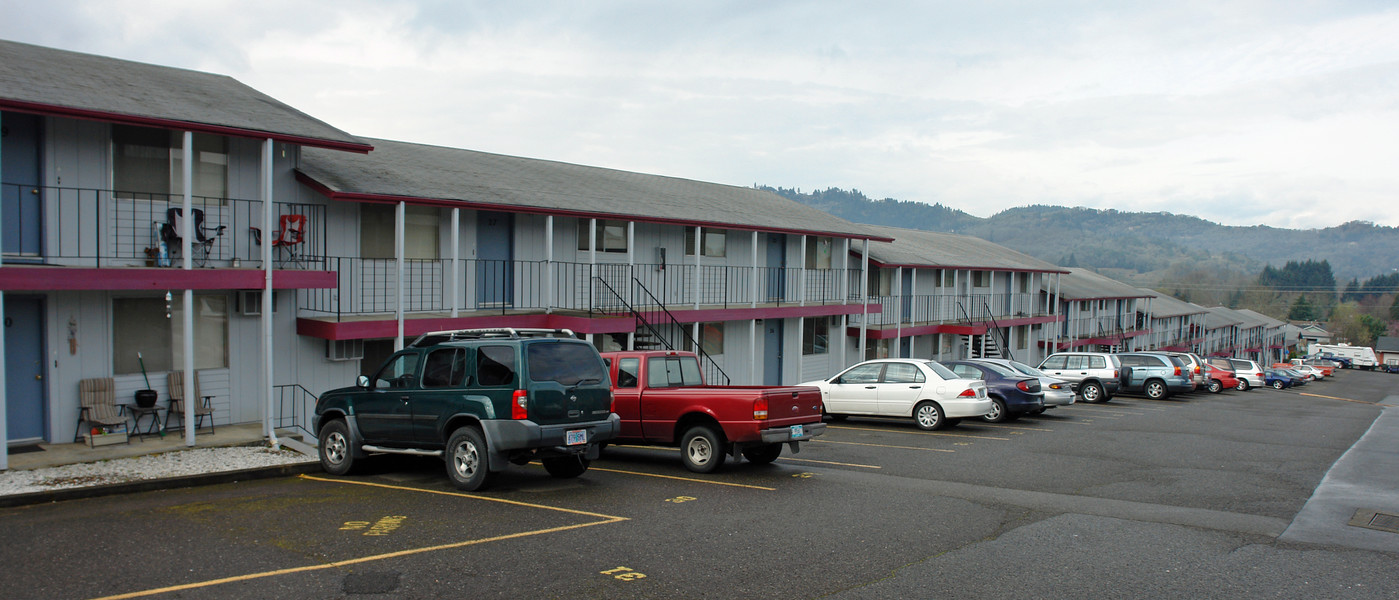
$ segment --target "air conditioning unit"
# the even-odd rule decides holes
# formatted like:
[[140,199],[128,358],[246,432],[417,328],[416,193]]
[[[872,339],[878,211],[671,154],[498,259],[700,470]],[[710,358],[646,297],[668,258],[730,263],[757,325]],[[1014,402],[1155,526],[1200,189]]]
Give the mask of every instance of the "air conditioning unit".
[[349,340],[327,340],[326,347],[326,358],[331,361],[342,361],[359,360],[364,357],[364,339],[351,339]]
[[[238,293],[238,311],[244,316],[261,316],[263,290],[240,290]],[[276,314],[276,303],[277,295],[274,291],[273,298],[273,313]]]

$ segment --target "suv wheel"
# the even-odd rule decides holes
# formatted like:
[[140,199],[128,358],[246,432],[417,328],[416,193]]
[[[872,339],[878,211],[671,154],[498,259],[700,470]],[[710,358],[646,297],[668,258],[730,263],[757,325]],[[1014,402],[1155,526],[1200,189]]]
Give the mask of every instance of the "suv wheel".
[[328,473],[335,475],[346,475],[352,470],[354,463],[353,449],[349,440],[348,427],[345,421],[337,419],[326,424],[321,430],[319,438],[319,456],[322,467]]
[[590,461],[580,455],[544,458],[541,461],[547,472],[553,477],[564,479],[577,477],[586,471],[590,465]]
[[1154,400],[1162,400],[1167,397],[1168,391],[1164,383],[1158,380],[1151,380],[1146,383],[1144,391],[1148,398]]
[[1095,382],[1091,382],[1084,385],[1081,393],[1086,403],[1094,403],[1101,402],[1106,400],[1105,393],[1101,385]]
[[710,473],[720,468],[725,460],[724,445],[722,438],[709,426],[700,425],[689,428],[683,435],[681,441],[682,459],[687,469],[697,473]]
[[473,491],[481,489],[486,486],[489,475],[487,448],[481,432],[474,427],[467,426],[459,428],[453,432],[448,441],[445,459],[447,474],[454,486],[462,490]]
[[945,416],[942,410],[936,403],[929,401],[924,401],[916,406],[914,410],[915,423],[919,429],[929,431],[943,429],[946,425],[946,421]]

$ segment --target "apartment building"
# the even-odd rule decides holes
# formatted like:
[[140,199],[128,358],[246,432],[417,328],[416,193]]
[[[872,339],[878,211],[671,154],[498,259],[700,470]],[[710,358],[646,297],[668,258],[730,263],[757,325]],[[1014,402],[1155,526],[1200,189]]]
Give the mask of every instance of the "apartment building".
[[1151,297],[1148,304],[1139,307],[1137,319],[1146,321],[1149,335],[1135,337],[1131,345],[1133,351],[1160,350],[1182,352],[1195,352],[1204,339],[1204,331],[1207,309],[1198,305],[1180,300],[1166,294],[1145,288],[1137,288]]
[[1135,338],[1146,336],[1150,333],[1148,320],[1143,316],[1151,313],[1152,294],[1083,268],[1066,268],[1067,273],[1061,275],[1056,288],[1044,287],[1044,291],[1059,304],[1055,313],[1065,316],[1057,333],[1050,342],[1050,347],[1056,350],[1080,349],[1102,351],[1121,351],[1131,346]]

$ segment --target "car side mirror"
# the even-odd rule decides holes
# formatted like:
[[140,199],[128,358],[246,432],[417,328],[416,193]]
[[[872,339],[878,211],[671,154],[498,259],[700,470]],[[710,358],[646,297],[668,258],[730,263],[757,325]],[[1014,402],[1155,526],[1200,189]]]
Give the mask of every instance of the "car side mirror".
[[360,375],[356,381],[356,385],[361,388],[368,388],[370,383],[369,378],[364,375]]

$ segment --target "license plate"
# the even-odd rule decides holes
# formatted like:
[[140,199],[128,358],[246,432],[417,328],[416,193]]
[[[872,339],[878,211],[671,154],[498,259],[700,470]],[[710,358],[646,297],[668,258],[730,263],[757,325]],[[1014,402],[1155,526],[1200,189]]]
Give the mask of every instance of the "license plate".
[[566,433],[566,445],[578,445],[587,443],[587,430],[568,430]]
[[794,425],[790,427],[790,438],[795,439],[800,438],[804,436],[804,425]]

